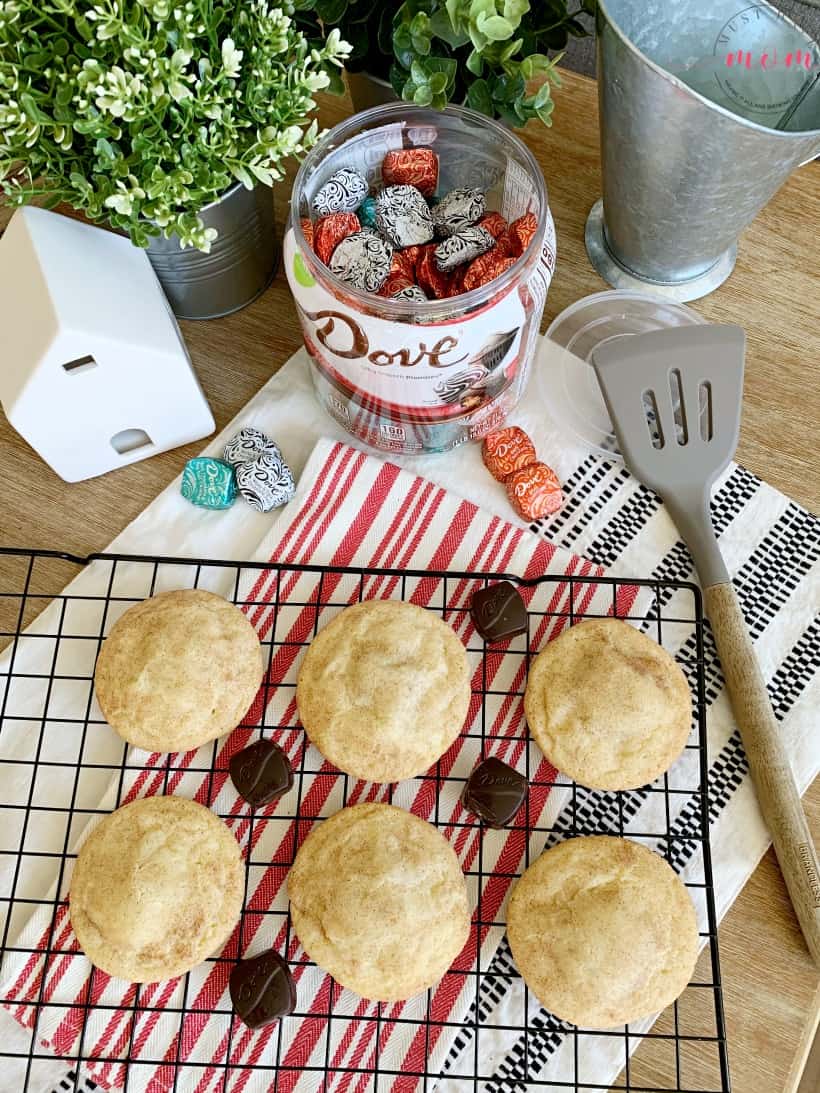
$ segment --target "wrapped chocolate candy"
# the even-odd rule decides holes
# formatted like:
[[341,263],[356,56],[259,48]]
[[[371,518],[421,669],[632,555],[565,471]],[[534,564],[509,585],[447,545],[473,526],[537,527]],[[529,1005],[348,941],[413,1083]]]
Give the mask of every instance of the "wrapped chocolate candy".
[[276,444],[263,431],[250,427],[244,427],[224,446],[223,457],[226,462],[234,466],[246,462],[252,462],[264,451],[270,451],[281,459],[281,452]]
[[402,300],[416,302],[420,303],[427,302],[427,297],[420,287],[416,285],[410,285],[392,294],[392,298]]
[[452,294],[453,276],[439,269],[435,259],[435,244],[428,244],[422,251],[416,264],[416,278],[419,285],[429,298],[440,299],[446,298]]
[[437,154],[430,148],[417,147],[389,151],[382,162],[382,178],[385,185],[397,185],[408,184],[414,186],[426,197],[431,197],[435,192],[438,182],[439,163]]
[[564,498],[560,483],[554,471],[542,462],[534,462],[510,474],[505,480],[505,485],[511,505],[523,520],[534,521],[551,514],[561,508]]
[[510,253],[517,257],[522,255],[529,245],[537,230],[537,218],[533,212],[525,214],[510,224],[508,231],[511,249]]
[[508,224],[505,218],[499,213],[494,211],[483,216],[479,222],[480,226],[485,228],[496,240],[507,231]]
[[473,260],[491,249],[495,244],[493,237],[486,229],[477,225],[473,225],[461,229],[447,238],[435,248],[435,258],[439,269],[443,271],[450,271]]
[[508,257],[518,257],[514,252],[514,247],[509,232],[505,231],[496,238],[496,242],[492,252],[494,259],[498,260]]
[[314,213],[320,216],[341,212],[354,212],[368,195],[368,184],[365,178],[356,171],[349,168],[341,168],[334,173],[322,186],[313,198],[312,205]]
[[181,493],[184,498],[199,507],[216,510],[225,509],[231,506],[236,498],[237,486],[233,467],[225,461],[209,457],[197,457],[188,461],[183,470],[181,485]]
[[418,261],[422,254],[427,248],[428,244],[407,247],[397,253],[398,257],[405,269],[408,275],[411,279],[415,279],[415,271]]
[[463,276],[462,287],[463,291],[467,292],[481,286],[487,285],[498,277],[515,263],[516,259],[512,257],[505,257],[497,252],[497,245],[489,251],[473,260],[467,268]]
[[390,274],[395,275],[402,276],[408,280],[411,284],[415,282],[415,270],[416,256],[420,248],[415,246],[402,250],[398,250],[393,253]]
[[465,273],[469,266],[460,266],[455,269],[451,275],[449,296],[455,296],[459,295],[465,291],[463,283]]
[[402,248],[429,242],[434,236],[433,222],[429,208],[423,196],[417,188],[409,185],[388,186],[376,196],[376,228],[397,247]]
[[295,491],[295,483],[291,470],[281,456],[265,450],[256,460],[238,465],[235,469],[237,486],[240,494],[246,502],[259,511],[266,512],[285,504],[292,498]]
[[413,287],[414,281],[408,278],[402,273],[395,273],[391,272],[388,277],[379,289],[377,295],[384,297],[392,297],[398,292],[409,287]]
[[325,265],[329,264],[331,256],[341,240],[360,230],[361,226],[357,216],[353,213],[335,213],[322,217],[314,223],[313,238],[313,249],[317,256]]
[[331,271],[345,283],[363,291],[376,292],[386,280],[390,272],[393,247],[374,231],[366,229],[347,236],[337,246],[332,255],[328,264]]
[[479,188],[453,189],[432,208],[432,218],[436,234],[446,237],[454,234],[463,228],[475,224],[485,214],[485,196]]
[[363,227],[369,227],[374,228],[376,224],[376,202],[375,197],[367,196],[357,211],[358,217]]
[[531,439],[525,431],[515,425],[492,433],[485,437],[482,446],[482,458],[485,465],[495,479],[502,482],[511,474],[537,461],[536,451]]

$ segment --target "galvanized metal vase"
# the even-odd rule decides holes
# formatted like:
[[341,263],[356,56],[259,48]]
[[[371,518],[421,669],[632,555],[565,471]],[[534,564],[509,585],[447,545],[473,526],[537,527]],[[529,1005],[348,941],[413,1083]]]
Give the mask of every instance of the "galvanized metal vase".
[[247,305],[265,290],[276,272],[278,251],[274,230],[274,210],[272,190],[261,185],[249,191],[239,182],[219,199],[204,208],[200,214],[206,226],[215,228],[219,233],[208,255],[194,248],[180,248],[178,236],[153,238],[146,251],[176,317],[186,319],[208,319],[226,315]]
[[597,34],[603,199],[594,206],[587,221],[586,242],[591,262],[606,281],[619,288],[651,290],[677,301],[693,300],[710,292],[728,277],[735,263],[738,237],[794,170],[820,153],[820,49],[804,32],[769,4],[735,0],[675,0],[647,5],[646,0],[598,0]]

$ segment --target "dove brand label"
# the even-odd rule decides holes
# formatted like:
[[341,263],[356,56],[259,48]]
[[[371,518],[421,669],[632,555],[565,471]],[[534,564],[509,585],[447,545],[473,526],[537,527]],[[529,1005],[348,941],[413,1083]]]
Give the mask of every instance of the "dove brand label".
[[465,314],[454,298],[449,312],[446,300],[436,322],[425,324],[389,320],[360,309],[355,301],[312,275],[290,229],[283,244],[287,274],[301,320],[306,346],[312,361],[315,386],[322,405],[346,430],[373,447],[400,453],[447,450],[470,439],[476,439],[499,427],[520,397],[535,345],[556,251],[551,221],[540,260],[526,280],[515,281],[504,289],[487,285],[487,304]]

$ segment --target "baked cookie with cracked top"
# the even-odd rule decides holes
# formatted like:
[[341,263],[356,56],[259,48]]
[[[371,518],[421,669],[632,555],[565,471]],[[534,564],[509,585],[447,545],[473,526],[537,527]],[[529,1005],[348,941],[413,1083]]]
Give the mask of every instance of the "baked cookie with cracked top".
[[513,889],[507,914],[507,932],[513,959],[527,984],[544,1007],[564,1021],[587,1028],[613,1028],[661,1011],[681,994],[691,979],[700,945],[695,910],[684,884],[663,857],[632,841],[611,836],[571,838],[547,851],[528,868]]
[[648,784],[665,772],[682,752],[691,727],[691,697],[684,674],[670,654],[654,641],[622,620],[608,618],[584,621],[564,631],[538,654],[530,667],[525,694],[525,712],[530,731],[547,759],[559,770],[581,785],[600,790],[627,790]]
[[296,696],[299,715],[309,738],[330,763],[356,778],[384,783],[422,775],[444,754],[462,730],[469,707],[471,689],[466,650],[456,633],[433,612],[401,600],[373,600],[347,607],[319,632],[308,649],[299,673]]
[[128,743],[152,752],[174,752],[194,749],[229,732],[242,721],[255,697],[263,676],[262,650],[255,630],[241,610],[220,596],[204,590],[186,589],[161,593],[129,608],[114,624],[98,656],[94,676],[95,694],[107,722]]
[[92,964],[112,976],[134,982],[155,982],[184,974],[222,946],[238,921],[244,897],[244,872],[239,845],[228,827],[206,807],[185,798],[158,796],[132,801],[105,817],[82,844],[73,873],[70,890],[70,920],[81,947]]
[[314,828],[299,850],[287,880],[291,917],[295,932],[310,958],[342,984],[365,998],[383,1001],[401,1001],[423,992],[443,977],[466,943],[471,923],[465,879],[453,848],[430,823],[395,806],[382,803],[366,803],[344,808]]

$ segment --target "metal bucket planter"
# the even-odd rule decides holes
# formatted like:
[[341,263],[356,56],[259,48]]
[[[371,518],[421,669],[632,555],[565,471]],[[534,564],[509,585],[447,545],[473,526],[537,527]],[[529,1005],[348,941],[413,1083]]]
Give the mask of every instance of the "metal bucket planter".
[[599,0],[597,26],[603,200],[592,208],[586,227],[586,246],[593,265],[605,280],[619,288],[647,290],[678,301],[694,300],[712,291],[729,276],[735,262],[738,236],[796,168],[820,153],[820,49],[804,32],[764,0],[678,0],[673,4],[647,4],[645,0]]
[[208,319],[226,315],[247,305],[265,290],[276,272],[278,252],[274,231],[273,195],[270,189],[260,185],[249,191],[238,182],[219,199],[204,208],[200,214],[206,226],[215,228],[219,233],[208,255],[194,248],[181,248],[177,236],[153,238],[146,251],[176,317],[186,319]]

